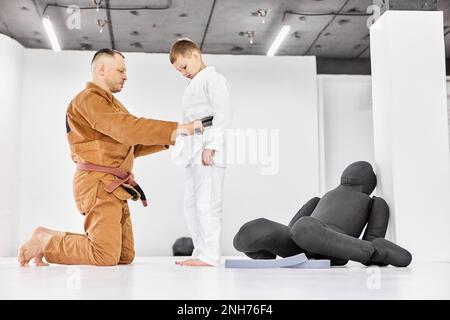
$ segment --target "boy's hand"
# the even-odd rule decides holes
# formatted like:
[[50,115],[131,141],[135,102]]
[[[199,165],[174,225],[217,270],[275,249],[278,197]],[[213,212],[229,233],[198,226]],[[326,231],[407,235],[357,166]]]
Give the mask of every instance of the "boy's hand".
[[202,161],[203,165],[208,166],[213,164],[213,157],[215,153],[215,150],[208,149],[204,149],[202,153]]

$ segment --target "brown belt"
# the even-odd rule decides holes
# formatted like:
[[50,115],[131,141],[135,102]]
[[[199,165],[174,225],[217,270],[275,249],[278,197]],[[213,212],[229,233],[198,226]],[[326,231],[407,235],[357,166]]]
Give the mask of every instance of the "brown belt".
[[116,189],[121,186],[130,193],[130,189],[123,185],[126,184],[131,185],[139,194],[144,207],[148,205],[146,197],[141,187],[137,183],[134,179],[133,173],[129,173],[122,169],[118,168],[109,167],[101,166],[93,164],[85,163],[77,163],[77,170],[83,171],[87,171],[100,172],[110,174],[115,176],[120,179],[117,179],[105,186],[105,190],[109,193],[113,192]]

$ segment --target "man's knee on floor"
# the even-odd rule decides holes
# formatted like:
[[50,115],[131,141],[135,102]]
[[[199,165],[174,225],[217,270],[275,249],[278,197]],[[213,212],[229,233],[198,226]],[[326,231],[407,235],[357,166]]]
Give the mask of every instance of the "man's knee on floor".
[[94,248],[93,252],[93,256],[94,264],[97,266],[114,266],[118,264],[120,260],[121,250],[120,246],[117,246],[117,248],[112,248],[98,247],[98,246]]
[[131,264],[134,260],[135,256],[135,252],[133,251],[134,252],[129,252],[125,254],[122,254],[119,261],[119,264]]

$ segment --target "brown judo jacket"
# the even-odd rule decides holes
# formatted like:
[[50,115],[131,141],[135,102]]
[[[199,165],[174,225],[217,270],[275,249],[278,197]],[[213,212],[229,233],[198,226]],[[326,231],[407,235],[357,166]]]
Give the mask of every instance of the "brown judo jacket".
[[[165,150],[174,143],[173,137],[178,124],[177,122],[162,121],[136,117],[130,114],[124,106],[110,93],[91,82],[88,82],[85,89],[78,94],[69,104],[66,115],[66,128],[72,159],[75,163],[87,163],[109,167],[120,168],[128,172],[132,171],[134,158]],[[74,176],[73,185],[74,196],[78,210],[82,213],[88,212],[97,199],[97,189],[106,185],[117,178],[112,175],[98,172],[76,171]],[[121,200],[127,200],[133,198],[130,193],[120,187],[112,192]]]

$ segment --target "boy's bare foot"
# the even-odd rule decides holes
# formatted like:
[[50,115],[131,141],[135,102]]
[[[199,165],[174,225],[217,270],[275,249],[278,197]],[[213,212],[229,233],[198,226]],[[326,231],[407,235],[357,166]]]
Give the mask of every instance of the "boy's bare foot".
[[176,261],[175,264],[178,265],[184,265],[188,263],[190,263],[198,259],[191,259],[193,258],[181,261]]
[[37,266],[44,266],[49,265],[42,260],[45,247],[52,236],[59,233],[59,232],[47,229],[42,227],[37,227],[34,231],[30,239],[24,244],[19,248],[18,259],[20,266],[27,266],[33,258]]
[[213,266],[209,264],[198,259],[187,259],[189,260],[181,261],[177,261],[176,263],[177,265],[186,266]]
[[182,265],[188,261],[192,261],[194,259],[189,259],[182,261],[180,260],[175,262],[176,265]]

